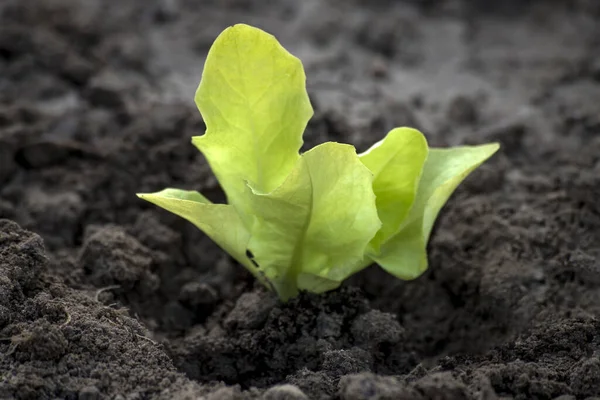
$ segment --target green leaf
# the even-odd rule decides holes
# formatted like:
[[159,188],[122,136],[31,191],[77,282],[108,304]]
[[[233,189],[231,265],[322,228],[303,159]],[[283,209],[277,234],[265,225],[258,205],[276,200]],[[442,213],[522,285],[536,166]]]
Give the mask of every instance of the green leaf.
[[206,158],[227,196],[228,202],[236,208],[248,226],[251,222],[246,195],[246,181],[259,192],[268,193],[281,185],[298,160],[304,129],[313,112],[305,87],[305,76],[301,61],[285,50],[273,36],[259,29],[241,23],[225,29],[215,41],[208,54],[201,82],[196,93],[195,100],[205,122],[207,129],[205,135],[193,138],[193,142]]
[[197,191],[189,191],[169,188],[155,193],[141,193],[137,196],[179,216],[189,221],[201,230],[224,250],[256,276],[260,281],[265,282],[264,278],[246,255],[246,247],[250,236],[233,206],[221,204],[213,204]]
[[375,144],[368,150],[360,155],[360,159],[371,171],[374,175],[373,189],[377,198],[376,203],[379,216],[383,224],[380,230],[372,241],[373,251],[377,252],[382,244],[397,233],[410,210],[415,199],[419,182],[428,151],[427,141],[422,133],[415,129],[402,127],[396,128],[389,132],[383,140]]
[[307,291],[318,294],[333,290],[339,287],[344,279],[339,280],[335,280],[308,273],[301,272],[298,276],[297,281],[297,285],[299,290]]
[[373,177],[370,171],[361,163],[353,146],[329,142],[318,146],[303,154],[288,177],[280,187],[269,193],[262,193],[254,188],[251,211],[256,217],[248,247],[255,256],[256,261],[284,299],[296,294],[300,273],[303,288],[314,291],[324,286],[330,287],[346,278],[353,270],[356,263],[362,260],[367,245],[381,226],[377,213],[372,185]]
[[399,278],[408,280],[416,278],[427,269],[427,260],[426,247],[435,221],[441,209],[459,184],[475,169],[495,153],[499,149],[499,145],[494,143],[480,146],[466,146],[443,149],[431,149],[427,158],[414,203],[400,231],[382,246],[380,254],[370,257],[385,270]]

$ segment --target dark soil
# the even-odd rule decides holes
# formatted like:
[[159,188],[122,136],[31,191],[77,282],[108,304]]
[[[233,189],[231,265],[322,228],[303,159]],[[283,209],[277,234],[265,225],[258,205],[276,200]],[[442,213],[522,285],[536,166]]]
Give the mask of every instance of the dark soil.
[[[480,399],[590,399],[600,397],[600,3],[595,0],[544,1],[423,0],[389,1],[128,0],[114,3],[98,0],[3,0],[0,5],[0,399],[270,399]],[[192,225],[136,198],[135,192],[156,191],[168,186],[200,190],[214,200],[224,199],[217,182],[189,139],[205,129],[192,100],[209,46],[225,27],[241,21],[267,29],[304,62],[315,113],[305,136],[308,147],[325,140],[351,142],[361,151],[396,125],[409,125],[423,130],[433,146],[500,141],[503,149],[463,184],[442,212],[429,247],[430,270],[414,282],[396,281],[374,266],[349,280],[342,289],[320,296],[304,295],[282,305]]]

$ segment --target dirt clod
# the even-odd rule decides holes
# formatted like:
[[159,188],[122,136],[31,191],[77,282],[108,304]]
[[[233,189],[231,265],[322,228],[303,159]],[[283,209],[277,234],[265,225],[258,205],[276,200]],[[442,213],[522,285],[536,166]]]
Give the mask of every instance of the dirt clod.
[[288,384],[280,385],[274,386],[267,390],[263,395],[262,399],[267,400],[308,400],[308,398],[298,387]]

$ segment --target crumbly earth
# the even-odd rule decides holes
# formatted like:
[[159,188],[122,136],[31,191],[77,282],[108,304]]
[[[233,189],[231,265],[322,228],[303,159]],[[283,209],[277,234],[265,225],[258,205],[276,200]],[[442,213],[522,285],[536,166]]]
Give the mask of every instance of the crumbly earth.
[[[0,6],[0,399],[231,399],[446,400],[553,399],[593,399],[600,394],[600,5],[598,1],[370,0],[280,1],[222,0],[128,0],[115,3],[98,0],[4,0]],[[500,142],[503,149],[464,183],[443,210],[429,246],[430,270],[411,283],[392,279],[375,266],[351,278],[341,289],[319,296],[305,294],[283,305],[190,224],[136,198],[134,193],[173,187],[200,190],[216,202],[224,197],[204,160],[189,141],[205,128],[192,100],[209,45],[226,26],[240,22],[256,25],[276,35],[285,47],[304,61],[315,114],[305,134],[306,148],[326,140],[350,142],[362,151],[396,125],[419,127],[433,146]]]

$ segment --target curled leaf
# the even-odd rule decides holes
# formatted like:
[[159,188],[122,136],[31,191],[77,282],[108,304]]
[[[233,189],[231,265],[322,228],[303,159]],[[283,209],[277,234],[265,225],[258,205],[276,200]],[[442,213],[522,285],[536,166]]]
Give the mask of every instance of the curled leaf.
[[427,268],[426,246],[428,241],[435,221],[441,209],[459,184],[475,169],[494,154],[499,148],[498,144],[493,143],[479,146],[467,146],[444,149],[431,149],[425,164],[414,203],[400,231],[381,246],[380,254],[370,257],[388,272],[401,279],[414,279],[423,273]]
[[[305,281],[309,279],[306,275],[313,275],[340,283],[349,275],[356,263],[362,260],[367,245],[381,226],[377,213],[372,185],[373,177],[369,170],[361,163],[353,146],[329,142],[318,146],[303,154],[284,183],[271,193],[259,193],[254,189],[251,210],[256,217],[248,247],[256,257],[258,263],[283,297],[287,298],[297,293],[298,277],[302,272]],[[334,285],[328,281],[327,286]]]
[[422,133],[415,129],[409,128],[396,128],[389,132],[384,139],[376,143],[368,150],[360,155],[361,161],[371,170],[374,175],[373,189],[377,198],[376,202],[378,212],[383,224],[381,229],[372,241],[373,248],[376,252],[384,242],[397,233],[413,205],[416,195],[424,164],[428,154],[428,148],[426,140]]
[[193,138],[193,144],[203,153],[227,196],[228,202],[237,209],[245,223],[249,224],[248,202],[245,198],[247,181],[259,191],[267,193],[281,185],[296,163],[302,143],[302,134],[313,112],[305,87],[305,76],[301,61],[285,50],[273,36],[261,30],[243,24],[239,24],[226,29],[217,37],[208,54],[201,81],[195,96],[195,100],[207,127],[205,134]]

